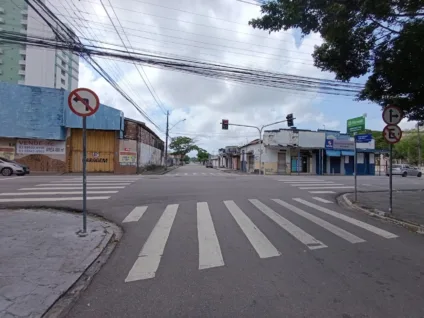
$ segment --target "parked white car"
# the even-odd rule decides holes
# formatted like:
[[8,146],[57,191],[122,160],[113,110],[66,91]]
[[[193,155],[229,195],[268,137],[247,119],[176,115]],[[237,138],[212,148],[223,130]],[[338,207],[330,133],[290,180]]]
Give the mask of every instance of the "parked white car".
[[25,172],[22,167],[22,166],[10,162],[6,162],[2,160],[0,160],[0,173],[4,176],[10,176],[14,174],[19,175],[23,175],[26,173]]
[[[402,177],[413,176],[421,177],[422,176],[422,172],[416,167],[405,164],[394,164],[392,168],[392,175],[401,175]],[[389,174],[386,175],[389,176]]]

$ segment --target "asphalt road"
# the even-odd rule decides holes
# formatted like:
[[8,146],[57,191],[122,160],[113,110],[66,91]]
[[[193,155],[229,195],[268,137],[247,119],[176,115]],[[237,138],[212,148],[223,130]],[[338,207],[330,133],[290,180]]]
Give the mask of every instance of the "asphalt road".
[[[351,191],[352,177],[278,176],[233,175],[196,165],[186,165],[162,176],[128,177],[122,176],[88,177],[92,191],[117,191],[113,193],[89,194],[110,198],[89,200],[89,211],[102,215],[124,227],[124,234],[117,248],[69,313],[69,317],[290,317],[424,317],[424,274],[423,237],[390,223],[384,223],[360,213],[342,209],[331,200],[337,193]],[[58,206],[76,208],[81,207],[80,194],[43,194],[49,192],[76,192],[80,189],[64,190],[59,188],[78,188],[80,177],[72,176],[52,177],[27,177],[13,180],[0,179],[0,206]],[[399,179],[395,181],[396,186],[423,188],[423,181],[410,178]],[[360,177],[361,182],[377,187],[387,181],[387,177]],[[25,194],[26,202],[10,202],[19,193],[27,193],[32,191],[43,193],[37,195]],[[65,198],[59,201],[43,201],[43,198]],[[30,201],[37,197],[42,200]]]

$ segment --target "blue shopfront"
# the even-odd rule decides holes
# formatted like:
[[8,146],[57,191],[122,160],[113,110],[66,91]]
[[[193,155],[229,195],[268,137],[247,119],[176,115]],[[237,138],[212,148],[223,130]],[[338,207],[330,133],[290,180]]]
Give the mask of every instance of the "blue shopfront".
[[[320,171],[321,169],[326,174],[349,175],[353,175],[354,171],[354,143],[353,138],[346,134],[342,134],[339,132],[326,132],[325,148],[321,157],[322,162]],[[368,143],[357,143],[357,175],[375,175],[375,152],[374,147],[375,141],[373,140]]]

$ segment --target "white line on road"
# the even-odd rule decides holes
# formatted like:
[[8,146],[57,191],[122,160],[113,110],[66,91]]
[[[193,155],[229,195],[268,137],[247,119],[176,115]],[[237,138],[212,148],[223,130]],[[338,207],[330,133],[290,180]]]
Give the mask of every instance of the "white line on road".
[[298,181],[292,180],[294,181],[282,181],[285,183],[290,183],[288,184],[295,183],[335,183],[332,181],[327,181],[311,180],[307,181],[303,180],[302,181]]
[[152,231],[139,254],[137,259],[134,264],[124,282],[128,282],[146,279],[154,278],[164,251],[178,208],[178,204],[167,205],[165,210]]
[[355,188],[352,186],[325,186],[317,187],[319,186],[315,186],[313,187],[301,187],[298,189],[305,190],[322,189],[340,189]]
[[309,193],[314,194],[333,194],[336,192],[332,191],[308,191]]
[[334,202],[318,197],[314,197],[312,198],[323,203],[332,203]]
[[280,256],[281,254],[273,245],[267,238],[256,226],[244,212],[236,205],[234,201],[230,200],[223,202],[235,220],[250,242],[258,254],[260,258],[266,258],[271,257]]
[[316,239],[312,236],[304,231],[300,228],[286,219],[276,212],[258,200],[256,199],[249,199],[250,202],[263,213],[285,230],[302,243],[306,245],[310,249],[314,250],[315,249],[326,248],[327,246],[320,241]]
[[[123,180],[89,180],[88,178],[87,183],[130,183],[128,184],[133,183],[133,181]],[[73,184],[78,183],[82,183],[82,180],[56,180],[51,182],[52,183],[56,183],[60,181],[62,181],[65,183],[71,183]]]
[[14,180],[24,178],[24,176],[21,176],[17,177],[4,177],[0,178],[0,181],[9,180]]
[[122,223],[135,222],[139,221],[140,219],[146,211],[148,207],[146,206],[137,206],[139,207],[135,207],[126,217],[122,222]]
[[322,180],[312,179],[280,179],[277,181],[286,183],[293,182],[322,182]]
[[219,243],[215,230],[213,222],[207,202],[197,202],[197,228],[198,232],[199,252],[199,270],[204,269],[221,266],[223,266],[224,262]]
[[[68,192],[63,191],[59,192],[26,192],[6,193],[0,193],[0,196],[21,196],[40,195],[78,195],[78,194],[82,195],[84,193],[81,191],[72,191]],[[118,191],[87,191],[87,194],[111,194],[118,193]],[[37,189],[40,190],[42,189]]]
[[[48,190],[78,190],[82,189],[82,184],[81,186],[71,187],[47,187],[27,188],[20,188],[19,191],[30,191],[34,190],[38,191],[43,190],[43,191]],[[87,188],[87,190],[101,189],[123,189],[126,187],[124,186],[92,186],[88,185]]]
[[302,210],[288,203],[278,199],[271,199],[275,202],[281,205],[295,213],[322,227],[335,235],[348,241],[351,243],[359,243],[366,241],[336,226],[324,220]]
[[[52,198],[22,198],[4,199],[0,199],[0,202],[46,202],[67,201],[82,201],[84,197],[80,196],[82,197],[78,197]],[[110,196],[101,196],[97,197],[87,197],[87,200],[106,200],[110,198]]]
[[[75,186],[78,184],[72,183],[51,183],[49,184],[37,184],[36,186],[41,188],[42,187],[62,186]],[[91,183],[87,183],[87,186],[127,186],[131,184],[129,183],[109,183],[103,184]]]
[[206,173],[202,173],[204,175],[208,175]]
[[189,173],[185,173],[183,174],[187,176],[188,174]]
[[374,233],[387,239],[394,238],[398,237],[398,236],[387,231],[383,230],[371,225],[366,223],[347,216],[342,214],[323,207],[317,205],[309,202],[305,200],[298,198],[294,198],[293,200],[313,208],[317,210],[349,223],[357,226]]
[[193,175],[197,175],[197,173],[193,173]]
[[208,173],[211,175],[216,175],[213,173]]
[[321,186],[321,185],[326,187],[330,186],[335,187],[342,186],[345,184],[291,184],[292,187],[316,187]]

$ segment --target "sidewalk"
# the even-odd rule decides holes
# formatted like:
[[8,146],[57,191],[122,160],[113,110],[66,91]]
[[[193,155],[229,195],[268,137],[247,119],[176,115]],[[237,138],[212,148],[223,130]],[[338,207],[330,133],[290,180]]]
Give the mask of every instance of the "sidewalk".
[[[370,211],[379,213],[384,212],[384,216],[414,224],[424,226],[424,190],[418,190],[414,191],[393,191],[393,206],[391,215],[389,212],[389,191],[379,192],[362,192],[358,193],[358,201],[355,205]],[[347,194],[347,198],[352,202],[354,201],[354,197],[353,193]]]
[[0,210],[0,318],[25,317],[41,317],[81,276],[86,270],[97,258],[114,236],[112,224],[94,218],[88,217],[88,237],[79,237],[76,233],[82,228],[82,216],[80,215],[51,210],[31,209],[33,210]]

